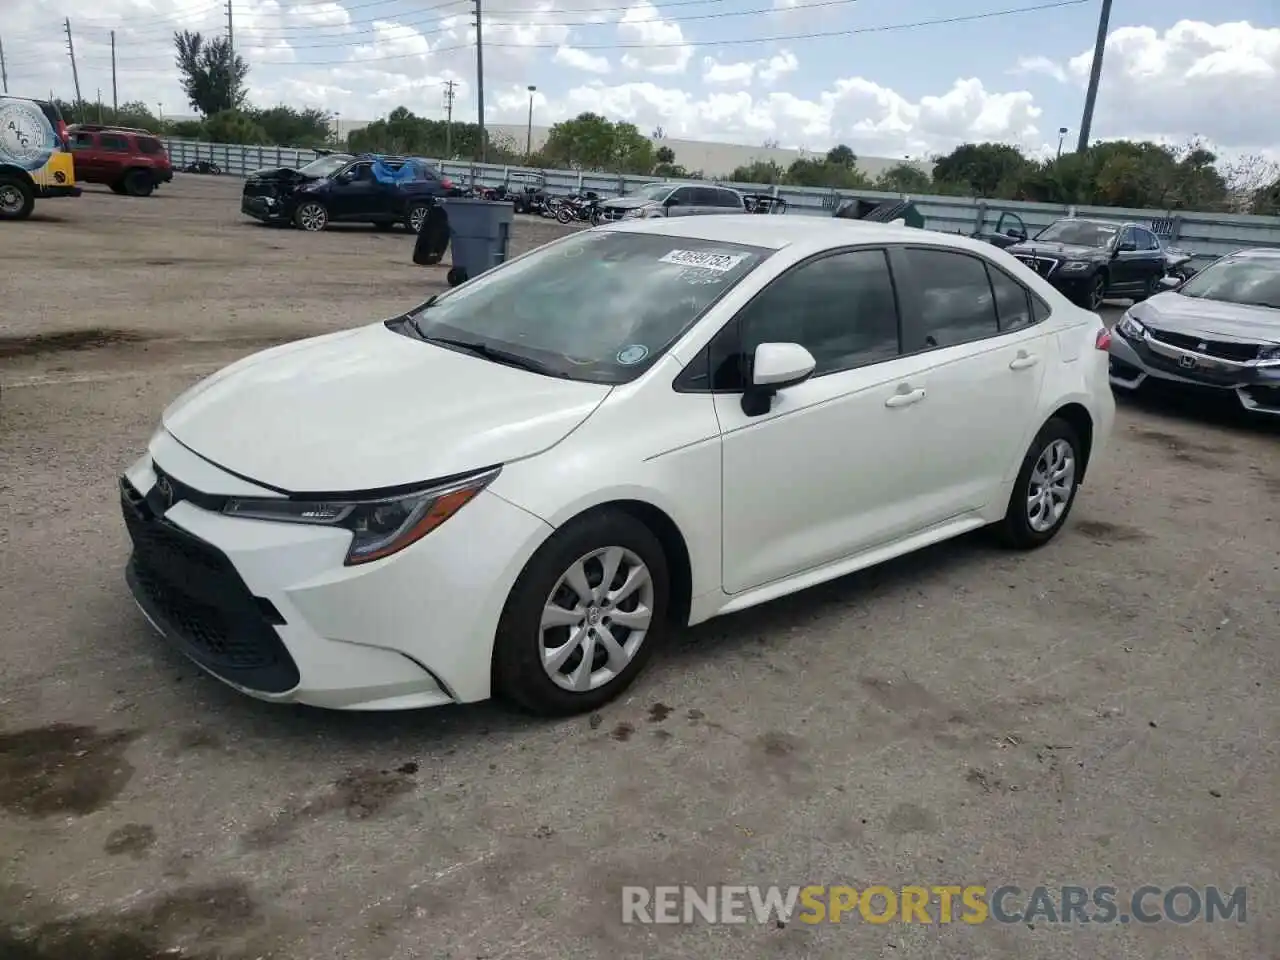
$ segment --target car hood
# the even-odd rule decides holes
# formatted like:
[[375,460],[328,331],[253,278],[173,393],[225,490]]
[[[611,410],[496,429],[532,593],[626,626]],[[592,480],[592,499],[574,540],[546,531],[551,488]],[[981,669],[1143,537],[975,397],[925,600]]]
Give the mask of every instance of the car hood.
[[365,491],[432,480],[534,455],[556,444],[590,415],[611,390],[609,386],[558,379],[503,365],[403,336],[382,323],[286,344],[247,357],[193,386],[163,413],[163,426],[182,444],[212,462],[247,479],[292,493]]
[[601,207],[618,210],[625,210],[657,205],[657,201],[641,197],[619,197],[600,203]]
[[293,168],[285,167],[264,168],[253,171],[247,175],[246,179],[262,181],[299,181],[316,179]]
[[1108,256],[1107,251],[1099,248],[1053,242],[1026,241],[1015,244],[1005,249],[1012,255],[1027,255],[1031,254],[1077,260],[1102,260]]
[[1280,310],[1263,307],[1256,307],[1183,296],[1175,292],[1163,292],[1131,308],[1132,315],[1145,324],[1167,331],[1212,339],[1237,341],[1271,345],[1280,343]]

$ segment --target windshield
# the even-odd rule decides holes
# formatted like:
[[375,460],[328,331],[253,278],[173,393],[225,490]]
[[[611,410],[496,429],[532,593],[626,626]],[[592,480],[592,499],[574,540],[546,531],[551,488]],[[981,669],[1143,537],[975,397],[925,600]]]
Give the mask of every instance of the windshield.
[[548,245],[459,286],[411,313],[413,324],[424,338],[461,341],[526,358],[553,373],[570,379],[611,384],[630,381],[646,369],[713,304],[773,252],[757,247],[641,233],[586,231]]
[[351,161],[352,157],[344,155],[331,155],[318,158],[300,168],[299,172],[307,176],[319,179],[330,176]]
[[1270,307],[1280,309],[1280,259],[1264,258],[1226,258],[1211,265],[1193,277],[1178,289],[1178,293],[1188,297],[1252,306]]
[[662,201],[673,189],[672,185],[664,183],[653,183],[644,185],[625,195],[627,198],[637,198],[655,201]]
[[1048,226],[1036,236],[1035,240],[1098,248],[1104,248],[1111,244],[1119,231],[1119,226],[1080,220],[1060,220]]

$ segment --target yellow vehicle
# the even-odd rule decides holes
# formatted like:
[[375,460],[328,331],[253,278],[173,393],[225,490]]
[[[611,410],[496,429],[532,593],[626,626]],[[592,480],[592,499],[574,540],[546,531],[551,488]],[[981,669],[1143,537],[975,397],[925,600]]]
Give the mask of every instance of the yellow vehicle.
[[76,197],[82,192],[75,182],[74,165],[67,138],[67,129],[57,105],[51,102],[0,95],[0,220],[21,220],[30,216],[37,198]]

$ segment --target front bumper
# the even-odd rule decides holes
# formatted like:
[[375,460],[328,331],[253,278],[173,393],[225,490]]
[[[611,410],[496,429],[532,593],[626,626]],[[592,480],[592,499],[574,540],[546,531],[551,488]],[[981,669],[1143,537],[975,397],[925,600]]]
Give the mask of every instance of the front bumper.
[[35,197],[42,199],[59,198],[69,198],[80,197],[83,191],[79,186],[56,185],[36,187]]
[[1280,415],[1280,367],[1268,367],[1234,363],[1148,338],[1138,339],[1130,337],[1115,329],[1110,348],[1109,376],[1112,386],[1134,391],[1150,378],[1166,383],[1194,388],[1234,393],[1242,407],[1255,413]]
[[241,213],[267,223],[277,223],[288,222],[291,216],[290,211],[275,198],[256,196],[242,196]]
[[[133,547],[126,578],[140,609],[162,635],[203,669],[237,689],[260,699],[338,709],[409,709],[488,698],[494,632],[507,596],[524,563],[551,530],[544,522],[486,491],[420,542],[384,560],[349,568],[342,564],[351,535],[338,529],[228,517],[217,511],[217,503],[229,495],[255,495],[254,487],[189,452],[162,431],[122,479],[122,507]],[[171,507],[159,496],[157,481],[162,474],[180,495]]]

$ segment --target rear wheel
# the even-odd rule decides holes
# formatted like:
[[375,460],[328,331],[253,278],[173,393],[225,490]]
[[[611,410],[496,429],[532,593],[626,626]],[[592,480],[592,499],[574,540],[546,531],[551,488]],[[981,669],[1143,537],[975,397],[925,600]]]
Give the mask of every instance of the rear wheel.
[[661,635],[666,619],[669,594],[668,566],[660,542],[644,524],[623,511],[608,510],[585,516],[562,527],[534,555],[514,585],[501,616],[496,635],[493,669],[495,691],[524,708],[542,715],[567,715],[596,709],[621,694],[643,669]]
[[328,220],[328,214],[325,206],[317,201],[307,201],[298,207],[294,217],[295,223],[300,229],[309,232],[320,232],[327,228]]
[[127,173],[123,181],[124,192],[133,197],[149,197],[155,188],[155,181],[149,172],[144,170],[132,170]]
[[33,211],[35,200],[34,190],[30,183],[16,177],[0,176],[0,220],[22,220],[28,218]]
[[1058,532],[1067,520],[1078,490],[1084,453],[1079,435],[1069,422],[1054,417],[1040,430],[1027,452],[1012,492],[1005,517],[999,525],[998,532],[1006,545],[1019,549],[1032,549],[1048,543]]
[[567,205],[561,205],[556,208],[555,215],[557,221],[563,224],[568,224],[573,218],[573,213]]
[[414,203],[409,208],[406,214],[405,223],[406,228],[411,232],[415,234],[419,234],[431,210],[431,205],[423,203]]

